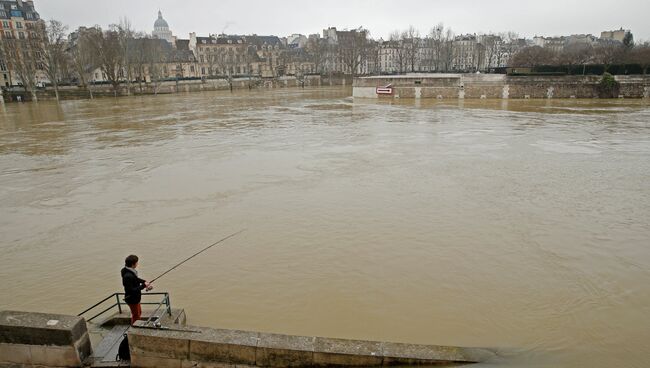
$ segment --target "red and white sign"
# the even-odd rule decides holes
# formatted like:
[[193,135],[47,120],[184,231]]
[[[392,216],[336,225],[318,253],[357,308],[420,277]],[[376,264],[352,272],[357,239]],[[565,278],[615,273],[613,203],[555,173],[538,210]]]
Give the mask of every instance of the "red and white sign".
[[393,93],[392,83],[387,85],[382,87],[376,87],[376,94],[381,95],[392,95]]

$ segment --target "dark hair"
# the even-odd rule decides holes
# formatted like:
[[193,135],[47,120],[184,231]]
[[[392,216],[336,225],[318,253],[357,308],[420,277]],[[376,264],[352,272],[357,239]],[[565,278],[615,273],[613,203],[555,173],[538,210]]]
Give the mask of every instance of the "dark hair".
[[132,267],[138,262],[139,258],[135,255],[129,255],[125,260],[125,266],[128,267]]

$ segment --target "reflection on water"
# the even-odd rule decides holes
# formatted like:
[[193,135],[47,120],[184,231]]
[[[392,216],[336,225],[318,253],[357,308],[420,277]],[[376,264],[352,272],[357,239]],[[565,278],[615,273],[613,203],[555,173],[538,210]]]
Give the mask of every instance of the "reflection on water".
[[125,256],[135,251],[141,258],[141,272],[150,278],[213,241],[244,227],[250,230],[162,278],[156,289],[171,291],[173,304],[187,308],[191,323],[286,333],[440,344],[494,347],[500,351],[497,366],[643,367],[649,353],[650,239],[650,111],[647,101],[503,100],[352,100],[344,88],[174,95],[32,104],[6,104],[0,112],[0,280],[0,308],[75,313],[120,288],[119,270]]

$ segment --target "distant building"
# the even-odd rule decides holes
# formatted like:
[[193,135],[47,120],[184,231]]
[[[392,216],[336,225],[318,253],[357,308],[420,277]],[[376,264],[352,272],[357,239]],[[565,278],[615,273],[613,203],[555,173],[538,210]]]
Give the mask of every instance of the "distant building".
[[601,34],[600,38],[603,40],[612,40],[616,41],[623,42],[624,39],[627,32],[630,32],[622,29],[624,28],[622,28],[618,30],[609,31],[605,31],[601,32]]
[[577,34],[575,35],[571,35],[566,38],[565,43],[565,47],[594,46],[598,44],[598,38],[590,34]]
[[[23,84],[18,75],[16,66],[12,62],[7,56],[21,54],[26,55],[19,50],[29,41],[38,37],[36,28],[38,23],[42,21],[39,14],[35,9],[33,0],[0,0],[0,85],[7,87]],[[36,68],[35,82],[38,86],[49,81],[43,70],[43,65],[37,61]],[[33,55],[32,57],[40,58],[41,55]]]
[[228,75],[231,76],[244,74],[248,74],[248,66],[250,61],[248,57],[248,46],[244,37],[235,35],[211,35],[207,37],[196,36],[196,33],[191,33],[188,45],[189,49],[194,53],[198,63],[198,72],[201,77],[207,77]]
[[478,42],[476,35],[462,35],[456,37],[453,42],[453,64],[452,68],[454,71],[467,72],[471,72],[484,69],[485,53],[485,47]]
[[301,34],[291,34],[293,35],[287,37],[287,47],[291,49],[297,49],[295,48],[301,49],[305,47],[307,43],[308,39],[307,37]]
[[175,45],[175,40],[167,22],[163,17],[161,11],[158,12],[158,17],[154,24],[154,29],[152,33],[153,37],[156,38],[165,40],[172,45]]
[[533,39],[534,45],[545,48],[557,53],[561,52],[564,48],[566,43],[566,37],[549,37],[535,36]]

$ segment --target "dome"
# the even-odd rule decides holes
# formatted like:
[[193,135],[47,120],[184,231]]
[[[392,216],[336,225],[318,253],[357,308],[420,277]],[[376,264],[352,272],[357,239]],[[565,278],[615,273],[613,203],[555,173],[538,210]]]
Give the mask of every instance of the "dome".
[[154,28],[169,28],[168,23],[163,19],[161,11],[159,11],[158,14],[158,18],[155,22],[154,24]]

